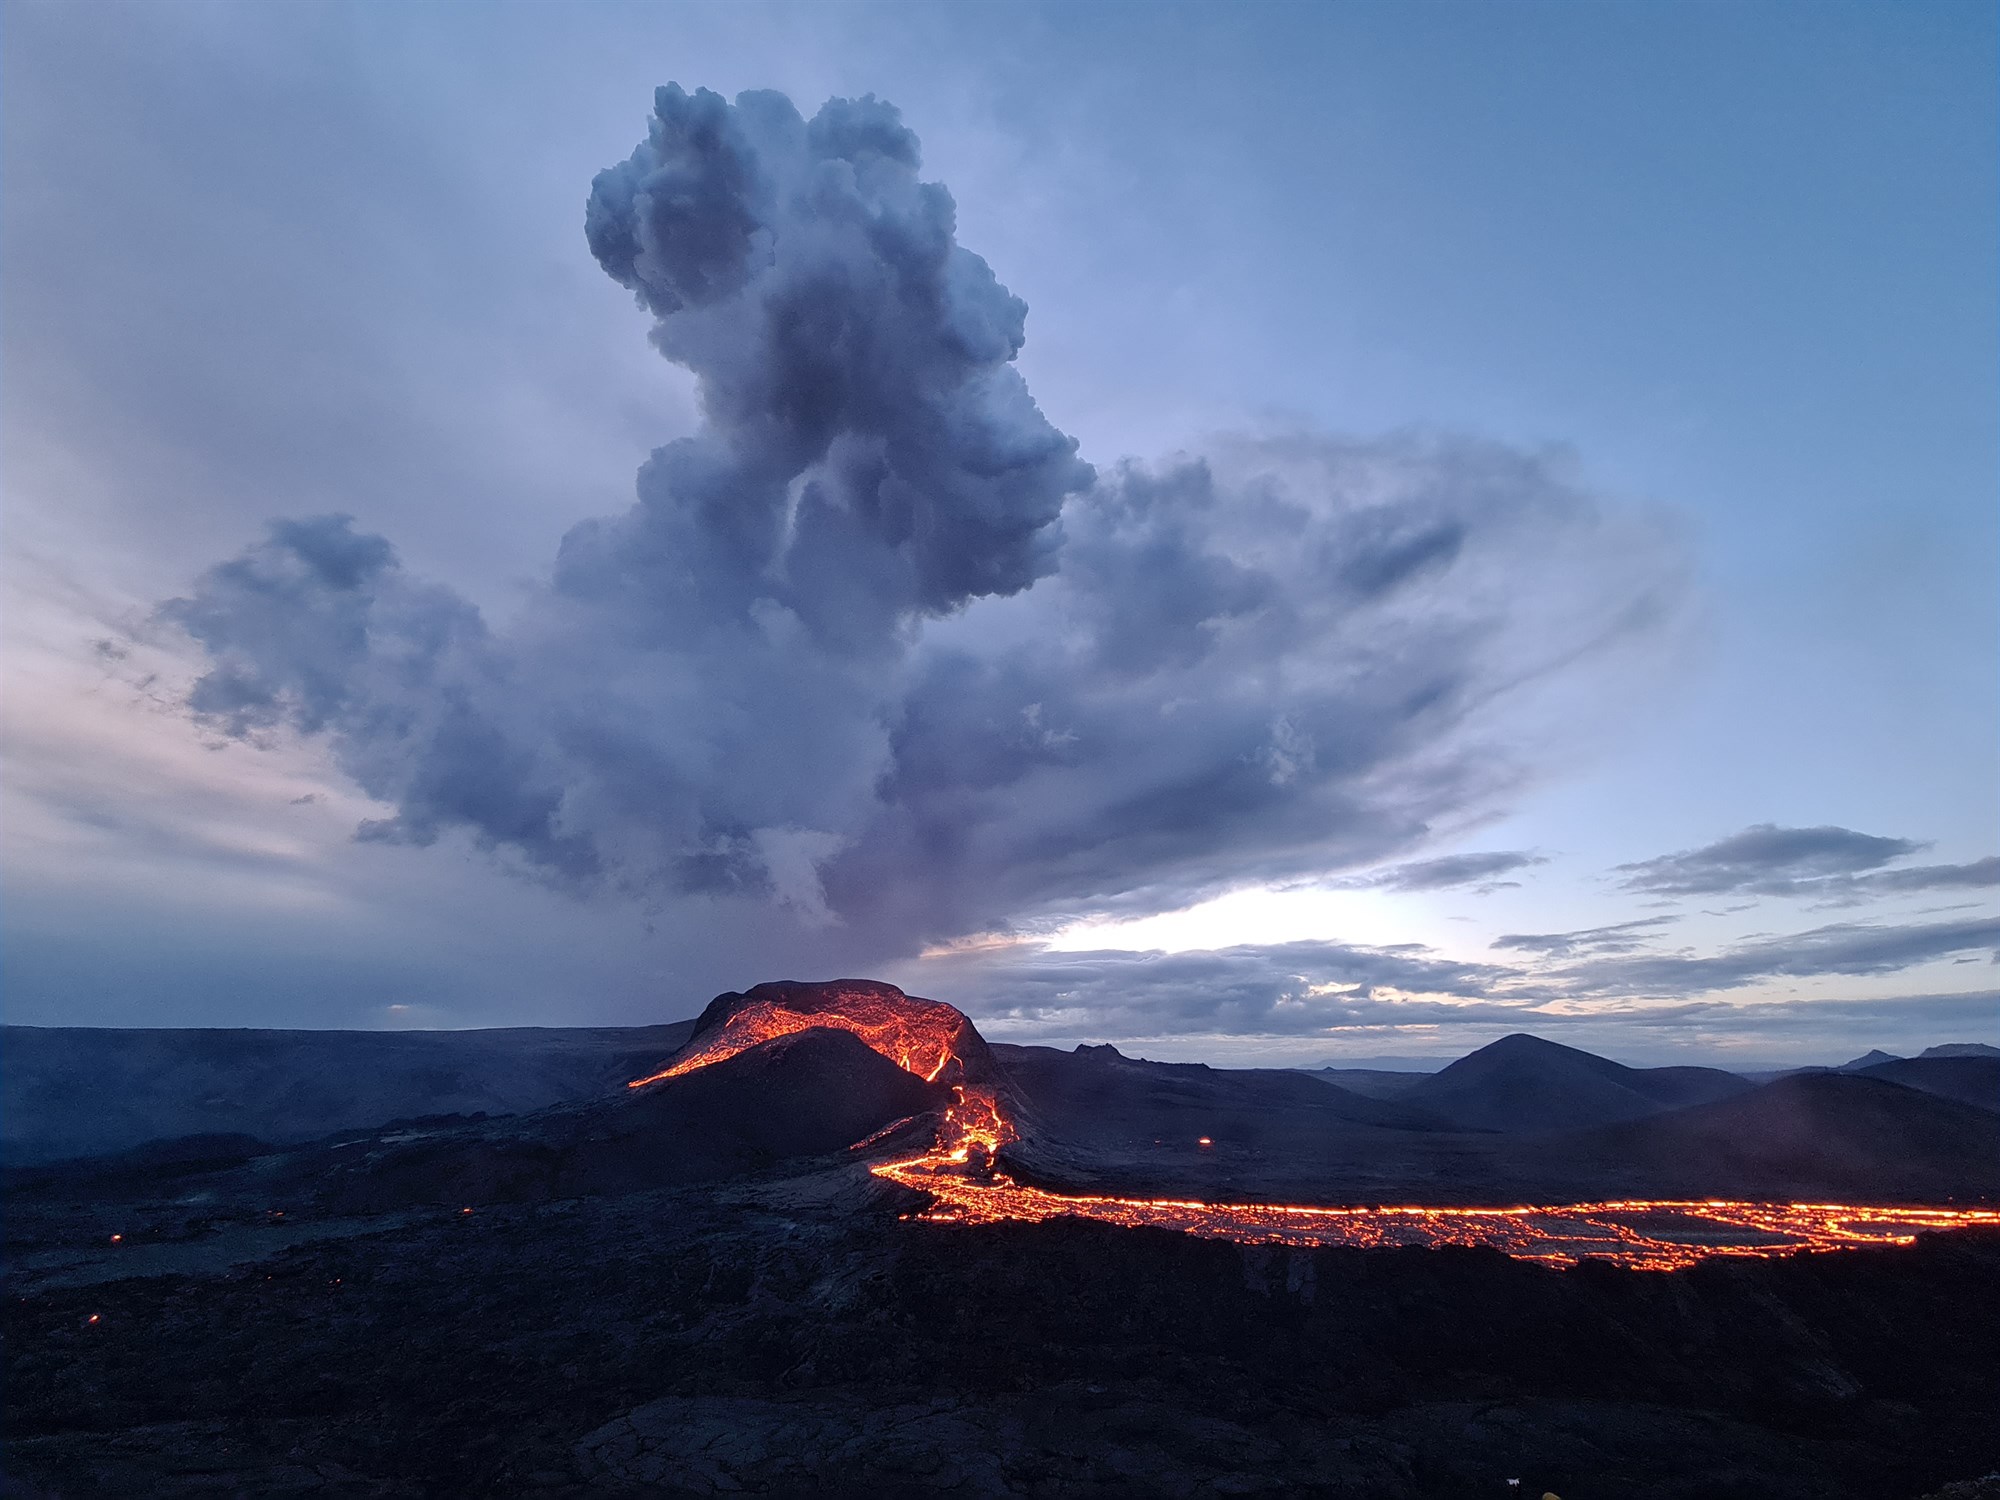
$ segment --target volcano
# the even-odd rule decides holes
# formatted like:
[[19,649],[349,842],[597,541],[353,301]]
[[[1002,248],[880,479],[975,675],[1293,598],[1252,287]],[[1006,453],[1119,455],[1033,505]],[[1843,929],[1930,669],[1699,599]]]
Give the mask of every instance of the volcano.
[[[883,983],[769,984],[716,997],[697,1021],[631,1036],[632,1067],[566,1102],[507,1117],[419,1116],[294,1146],[219,1134],[0,1172],[7,1190],[9,1461],[61,1494],[464,1494],[803,1493],[1178,1494],[1266,1492],[1430,1497],[1500,1491],[1500,1475],[1566,1471],[1562,1494],[1755,1493],[1865,1500],[1993,1466],[1996,1235],[2000,1114],[1878,1077],[1812,1074],[1613,1124],[1566,1131],[1470,1129],[1408,1099],[1371,1099],[1309,1075],[987,1043],[963,1012]],[[1620,1079],[1563,1050],[1550,1076]],[[1801,1430],[1826,1433],[1802,1475]],[[1628,1477],[1658,1469],[1672,1484],[1640,1491]]]
[[[927,1220],[961,1223],[1087,1218],[1252,1243],[1361,1246],[1486,1244],[1520,1257],[1565,1262],[1583,1254],[1607,1257],[1637,1268],[1669,1269],[1712,1254],[1758,1255],[1868,1243],[1910,1243],[1918,1231],[2000,1219],[1985,1210],[1648,1198],[1552,1205],[1374,1205],[1262,1202],[1066,1191],[1062,1182],[1034,1181],[1037,1161],[1075,1161],[1079,1155],[1028,1122],[1019,1090],[963,1012],[876,981],[842,980],[825,983],[777,982],[719,996],[704,1010],[685,1046],[664,1065],[627,1085],[649,1100],[672,1100],[715,1070],[738,1071],[760,1059],[807,1045],[871,1051],[928,1093],[908,1099],[932,1108],[887,1122],[851,1147],[869,1153],[872,1174],[925,1196]],[[1249,1074],[1217,1091],[1207,1088],[1213,1069],[1131,1062],[1107,1048],[1079,1049],[1065,1069],[1035,1055],[1047,1049],[1016,1049],[1056,1120],[1074,1127],[1096,1107],[1148,1128],[1172,1129],[1175,1099],[1205,1099],[1207,1114],[1247,1129],[1263,1118],[1297,1117],[1366,1132],[1431,1134],[1453,1127],[1451,1104],[1481,1120],[1499,1096],[1518,1111],[1536,1095],[1553,1101],[1537,1125],[1575,1117],[1689,1116],[1698,1131],[1724,1098],[1751,1090],[1747,1082],[1711,1069],[1636,1070],[1523,1035],[1506,1039],[1438,1075],[1439,1088],[1410,1090],[1436,1112],[1368,1099],[1299,1076]],[[1962,1108],[1887,1084],[1872,1087],[1916,1099],[1923,1114]],[[1671,1176],[1692,1182],[1685,1163],[1677,1155]],[[929,1144],[915,1155],[904,1154],[927,1133]],[[1889,1096],[1880,1106],[1895,1115],[1900,1100]]]
[[994,1083],[997,1069],[990,1049],[965,1015],[949,1004],[908,995],[894,985],[868,980],[840,980],[822,983],[765,982],[746,992],[727,992],[714,998],[697,1019],[687,1041],[667,1066],[627,1085],[636,1089],[706,1067],[785,1035],[817,1028],[848,1032],[897,1065],[929,1082],[953,1085]]
[[1629,1068],[1602,1057],[1526,1034],[1513,1034],[1463,1057],[1406,1090],[1400,1099],[1443,1115],[1461,1128],[1510,1132],[1554,1131],[1614,1124],[1688,1106],[1714,1102],[1749,1089],[1748,1081],[1722,1070],[1701,1067]]
[[[1018,1106],[1010,1100],[989,1047],[964,1014],[948,1004],[908,995],[893,985],[864,979],[821,983],[773,982],[716,997],[699,1017],[688,1043],[669,1065],[627,1085],[636,1090],[678,1079],[782,1043],[785,1039],[819,1032],[856,1037],[869,1049],[927,1085],[950,1091],[936,1112],[933,1148],[921,1161],[937,1165],[990,1167],[995,1152],[1018,1137]],[[886,1124],[875,1136],[891,1133]]]

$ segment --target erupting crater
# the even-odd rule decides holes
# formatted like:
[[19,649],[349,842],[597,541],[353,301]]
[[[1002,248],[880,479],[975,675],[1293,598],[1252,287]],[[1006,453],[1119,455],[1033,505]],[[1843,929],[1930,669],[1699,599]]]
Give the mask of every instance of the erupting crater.
[[[999,1165],[1002,1148],[1021,1137],[1017,1104],[988,1046],[962,1011],[879,982],[847,980],[821,984],[777,982],[719,996],[704,1010],[687,1045],[669,1066],[627,1085],[634,1089],[671,1080],[777,1039],[817,1028],[847,1031],[911,1074],[952,1089],[952,1103],[936,1113],[928,1150],[872,1165],[873,1174],[930,1196],[923,1220],[972,1224],[1078,1217],[1252,1243],[1359,1247],[1485,1245],[1517,1257],[1565,1264],[1586,1254],[1638,1269],[1676,1269],[1710,1255],[1769,1256],[1797,1251],[1912,1243],[1919,1230],[2000,1225],[2000,1210],[1725,1201],[1634,1200],[1524,1207],[1330,1206],[1213,1202],[1062,1193],[1020,1183]],[[863,1150],[903,1131],[901,1121],[854,1145]]]

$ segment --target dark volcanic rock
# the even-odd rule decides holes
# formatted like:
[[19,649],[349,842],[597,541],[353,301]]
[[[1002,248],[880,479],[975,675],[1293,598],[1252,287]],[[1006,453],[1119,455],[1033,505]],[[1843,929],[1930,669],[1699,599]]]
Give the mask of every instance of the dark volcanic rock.
[[1202,1136],[1240,1141],[1272,1139],[1274,1146],[1290,1146],[1298,1135],[1321,1136],[1347,1125],[1421,1130],[1446,1127],[1441,1118],[1400,1102],[1357,1093],[1292,1069],[1215,1069],[1203,1064],[1171,1064],[1128,1058],[1111,1046],[1079,1047],[1069,1053],[1046,1047],[1003,1046],[994,1049],[1022,1098],[1052,1130],[1070,1139],[1144,1141],[1168,1137],[1190,1141]]
[[1476,1251],[1285,1251],[1073,1222],[968,1229],[900,1221],[896,1199],[851,1166],[816,1175],[455,1214],[293,1251],[231,1274],[150,1278],[39,1292],[0,1303],[8,1395],[8,1465],[19,1478],[60,1496],[242,1494],[575,1496],[665,1493],[1118,1495],[1291,1494],[1420,1500],[1552,1490],[1570,1500],[1903,1500],[1998,1465],[2000,1236],[1929,1236],[1911,1249],[1706,1265],[1675,1275],[1543,1268]]
[[399,1117],[453,1113],[514,1114],[611,1092],[686,1040],[691,1022],[660,1026],[375,1032],[226,1029],[4,1028],[5,1073],[0,1080],[0,1139],[10,1165],[123,1150],[151,1140],[196,1134],[241,1133],[280,1143],[301,1143],[343,1130],[377,1128]]
[[1841,1072],[1856,1072],[1870,1068],[1882,1063],[1902,1060],[1897,1055],[1888,1053],[1880,1049],[1871,1049],[1870,1051],[1831,1070]]
[[1587,1133],[1550,1145],[1550,1161],[1566,1163],[1574,1181],[1599,1187],[1641,1184],[1649,1196],[1715,1196],[1814,1201],[1942,1203],[2000,1198],[2000,1114],[1868,1076],[1827,1072],[1783,1078],[1736,1098]]
[[1717,1069],[1686,1067],[1637,1069],[1526,1034],[1515,1034],[1496,1041],[1411,1086],[1399,1100],[1429,1110],[1462,1128],[1515,1132],[1572,1130],[1617,1122],[1728,1097],[1751,1088],[1749,1081]]
[[1989,1043],[1974,1042],[1970,1043],[1949,1043],[1929,1046],[1919,1056],[1919,1060],[1943,1057],[1975,1057],[2000,1058],[2000,1048]]
[[191,1135],[147,1142],[127,1150],[104,1155],[45,1162],[30,1166],[0,1168],[0,1180],[10,1192],[52,1186],[115,1192],[121,1187],[153,1187],[163,1180],[212,1172],[238,1166],[279,1148],[249,1135],[224,1133]]
[[1432,1074],[1427,1071],[1411,1071],[1330,1067],[1301,1070],[1310,1076],[1352,1092],[1379,1099],[1395,1098]]
[[288,1174],[329,1209],[377,1211],[408,1204],[484,1204],[623,1193],[760,1171],[784,1160],[837,1152],[897,1121],[949,1103],[949,1089],[921,1081],[844,1031],[815,1028],[781,1037],[709,1067],[596,1102],[403,1139],[393,1136],[303,1155],[288,1164]]
[[[1196,1064],[1166,1064],[1124,1057],[1111,1047],[1048,1048],[999,1045],[993,1049],[1012,1084],[1024,1125],[1024,1139],[1002,1153],[1007,1166],[1024,1179],[1059,1190],[1102,1191],[1226,1200],[1307,1201],[1328,1193],[1338,1202],[1395,1195],[1464,1154],[1443,1120],[1403,1102],[1363,1096],[1294,1070],[1223,1070]],[[1458,1194],[1476,1171],[1456,1175],[1448,1192]]]
[[1879,1079],[2000,1112],[2000,1056],[1946,1055],[1893,1060],[1860,1070],[1862,1076]]

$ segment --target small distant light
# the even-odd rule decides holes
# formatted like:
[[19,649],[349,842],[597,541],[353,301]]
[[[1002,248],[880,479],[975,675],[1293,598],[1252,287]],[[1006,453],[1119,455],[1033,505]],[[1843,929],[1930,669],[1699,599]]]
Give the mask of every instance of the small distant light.
[[1198,1143],[1202,1148],[1208,1148],[1212,1146],[1213,1142],[1210,1137],[1204,1136],[1199,1138]]
[[113,1244],[121,1243],[123,1236],[119,1233],[115,1233],[110,1236],[110,1242]]
[[461,1213],[467,1215],[471,1214],[473,1210],[470,1206],[462,1208]]
[[100,1315],[92,1313],[87,1320],[89,1324],[97,1324],[100,1320]]

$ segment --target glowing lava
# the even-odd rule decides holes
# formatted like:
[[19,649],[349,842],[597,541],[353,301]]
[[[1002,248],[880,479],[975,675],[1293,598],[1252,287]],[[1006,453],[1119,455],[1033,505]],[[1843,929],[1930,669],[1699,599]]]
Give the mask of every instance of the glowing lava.
[[[923,1154],[875,1164],[872,1173],[931,1196],[923,1220],[970,1225],[1077,1217],[1251,1243],[1359,1247],[1483,1245],[1523,1258],[1566,1264],[1580,1255],[1603,1258],[1637,1269],[1671,1270],[1713,1255],[1759,1256],[1870,1245],[1908,1245],[1921,1230],[2000,1225],[2000,1210],[1708,1201],[1627,1201],[1524,1207],[1337,1207],[1225,1203],[1058,1193],[1021,1184],[993,1164],[998,1151],[1019,1136],[996,1084],[983,1040],[956,1008],[866,981],[824,985],[763,985],[746,995],[720,996],[696,1026],[698,1042],[668,1068],[630,1084],[633,1088],[686,1074],[773,1039],[818,1026],[846,1030],[921,1079],[950,1083],[954,1101],[937,1114],[933,1143]],[[908,1122],[898,1122],[855,1147],[870,1147]]]
[[1628,1201],[1537,1207],[1334,1207],[1246,1204],[1062,1194],[1018,1184],[1001,1172],[977,1182],[924,1157],[876,1165],[875,1174],[934,1195],[925,1220],[968,1224],[1071,1216],[1251,1243],[1368,1248],[1483,1244],[1520,1258],[1566,1263],[1579,1256],[1602,1257],[1636,1269],[1674,1270],[1711,1255],[1755,1256],[1913,1242],[1917,1231],[2000,1224],[2000,1211],[1736,1202]]
[[724,995],[698,1020],[695,1035],[702,1039],[665,1069],[627,1085],[634,1088],[697,1070],[784,1035],[815,1028],[841,1029],[854,1034],[874,1050],[926,1081],[952,1081],[964,1075],[966,1056],[978,1039],[965,1015],[950,1005],[908,996],[891,986],[860,981],[819,984],[762,984],[747,995]]

